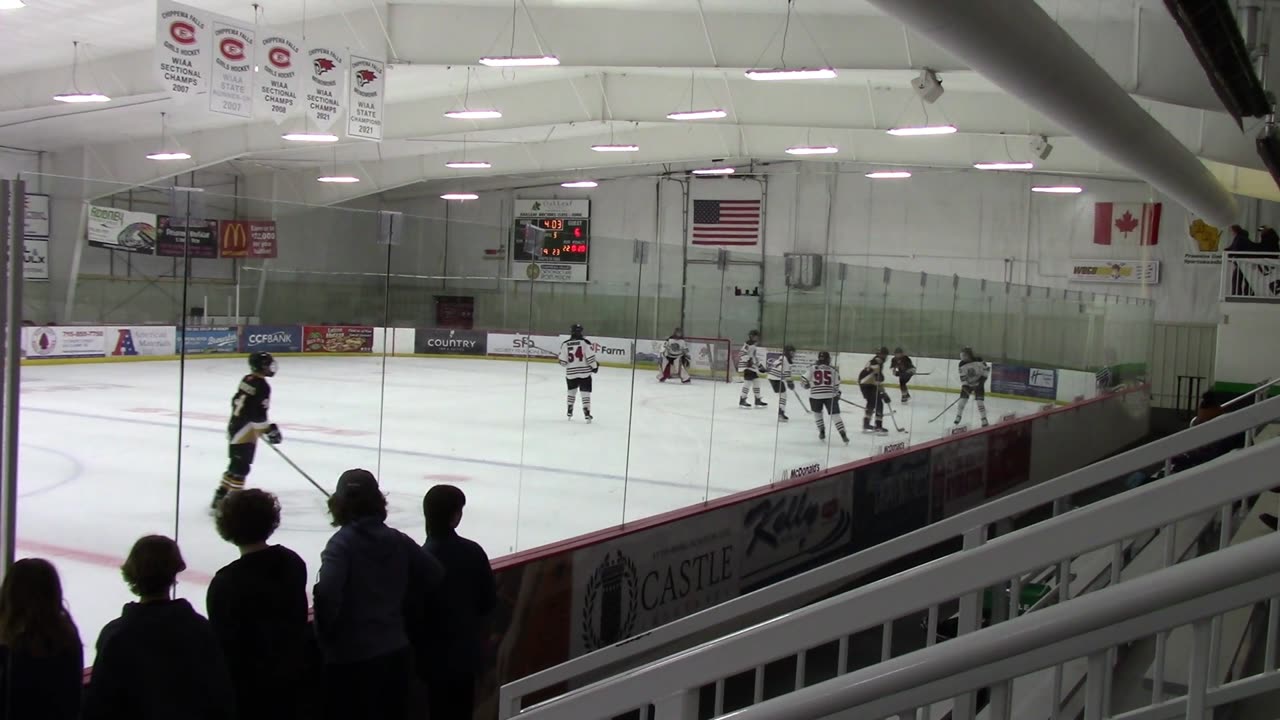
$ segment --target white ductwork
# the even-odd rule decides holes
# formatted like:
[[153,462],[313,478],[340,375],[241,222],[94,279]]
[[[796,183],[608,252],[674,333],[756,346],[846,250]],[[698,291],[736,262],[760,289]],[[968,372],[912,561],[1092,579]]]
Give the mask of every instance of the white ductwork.
[[1233,196],[1185,146],[1137,104],[1129,94],[1033,0],[870,0],[871,4],[920,33],[1099,152],[1127,168],[1188,209],[1222,227],[1237,221],[1238,209]]

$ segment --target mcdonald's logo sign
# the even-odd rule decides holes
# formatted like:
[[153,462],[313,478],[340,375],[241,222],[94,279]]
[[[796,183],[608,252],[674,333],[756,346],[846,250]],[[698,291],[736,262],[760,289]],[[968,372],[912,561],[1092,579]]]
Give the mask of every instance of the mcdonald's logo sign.
[[238,221],[227,220],[219,222],[218,234],[219,242],[219,256],[223,258],[275,258],[277,254],[277,230],[275,221]]

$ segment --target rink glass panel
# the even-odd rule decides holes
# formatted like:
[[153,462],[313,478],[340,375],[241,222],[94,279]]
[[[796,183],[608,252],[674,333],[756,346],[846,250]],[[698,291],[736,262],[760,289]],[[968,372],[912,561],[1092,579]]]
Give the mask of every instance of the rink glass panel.
[[[781,480],[791,469],[851,463],[899,441],[913,446],[938,437],[944,422],[929,422],[954,396],[954,382],[954,361],[965,344],[992,362],[1021,362],[1091,372],[1107,364],[1137,376],[1149,358],[1151,303],[1091,294],[828,261],[814,287],[791,286],[781,256],[682,246],[679,227],[645,241],[594,233],[589,283],[550,283],[510,277],[510,262],[483,251],[509,247],[510,223],[480,212],[480,205],[404,201],[395,243],[380,242],[378,213],[360,208],[315,204],[281,203],[202,175],[198,202],[168,188],[124,187],[97,180],[28,176],[29,190],[52,196],[53,254],[69,265],[85,203],[180,217],[274,219],[279,253],[275,259],[189,260],[83,246],[74,281],[26,282],[24,310],[30,322],[107,326],[250,325],[294,329],[301,344],[304,326],[359,326],[377,333],[376,352],[279,354],[271,414],[286,436],[280,449],[325,488],[346,468],[365,467],[378,474],[389,499],[389,523],[422,540],[421,495],[435,483],[456,483],[470,498],[462,528],[494,557],[687,507]],[[237,381],[247,370],[244,356],[184,352],[155,362],[98,362],[24,367],[19,527],[22,554],[52,557],[62,572],[70,604],[90,648],[99,628],[130,599],[117,570],[134,539],[149,532],[177,536],[190,567],[178,591],[201,610],[209,577],[237,555],[214,531],[207,504],[226,465],[225,423]],[[886,378],[897,421],[912,432],[863,438],[859,408],[841,406],[853,442],[846,448],[831,427],[823,444],[802,401],[788,394],[789,423],[777,423],[778,398],[763,376],[760,390],[767,409],[739,409],[740,379],[657,383],[653,350],[678,325],[690,336],[728,337],[731,367],[749,329],[761,329],[763,347],[844,353],[845,397],[861,404],[856,375],[874,348],[902,346],[918,363],[917,401],[903,407],[892,375]],[[593,424],[585,426],[579,403],[568,421],[564,374],[551,357],[434,352],[414,342],[419,331],[443,338],[457,318],[441,307],[468,298],[470,337],[523,336],[552,353],[573,322],[624,355],[600,353],[605,365],[593,380]],[[299,551],[314,574],[330,528],[323,496],[263,444],[247,484],[277,493],[285,513],[275,540]]]

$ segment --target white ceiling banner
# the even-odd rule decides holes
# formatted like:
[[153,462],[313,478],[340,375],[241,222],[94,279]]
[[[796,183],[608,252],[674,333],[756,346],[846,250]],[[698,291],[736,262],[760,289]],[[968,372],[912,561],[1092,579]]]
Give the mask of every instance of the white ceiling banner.
[[344,92],[343,83],[345,76],[346,54],[345,50],[328,46],[318,46],[307,49],[310,66],[305,82],[307,116],[316,129],[323,131],[332,127],[342,110],[342,100]]
[[256,85],[255,98],[259,115],[269,117],[279,125],[296,112],[299,106],[305,62],[300,43],[286,34],[269,33],[261,41],[259,48],[260,71],[256,74]]
[[212,112],[250,119],[253,114],[253,81],[256,45],[254,28],[237,25],[225,20],[212,21],[213,59],[209,93],[209,108]]
[[211,13],[167,0],[158,0],[156,40],[154,58],[156,71],[164,87],[165,92],[179,101],[207,92],[209,68],[209,24]]
[[378,60],[352,55],[350,69],[347,133],[348,137],[379,141],[383,138],[383,116],[385,89],[385,63]]

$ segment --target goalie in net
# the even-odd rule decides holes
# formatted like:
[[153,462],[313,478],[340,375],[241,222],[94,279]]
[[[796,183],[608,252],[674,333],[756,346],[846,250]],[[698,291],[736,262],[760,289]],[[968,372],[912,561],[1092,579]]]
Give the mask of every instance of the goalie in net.
[[668,339],[657,348],[658,360],[657,379],[662,382],[679,376],[681,383],[688,383],[693,379],[707,379],[730,382],[730,341],[724,338],[686,337],[678,326]]

